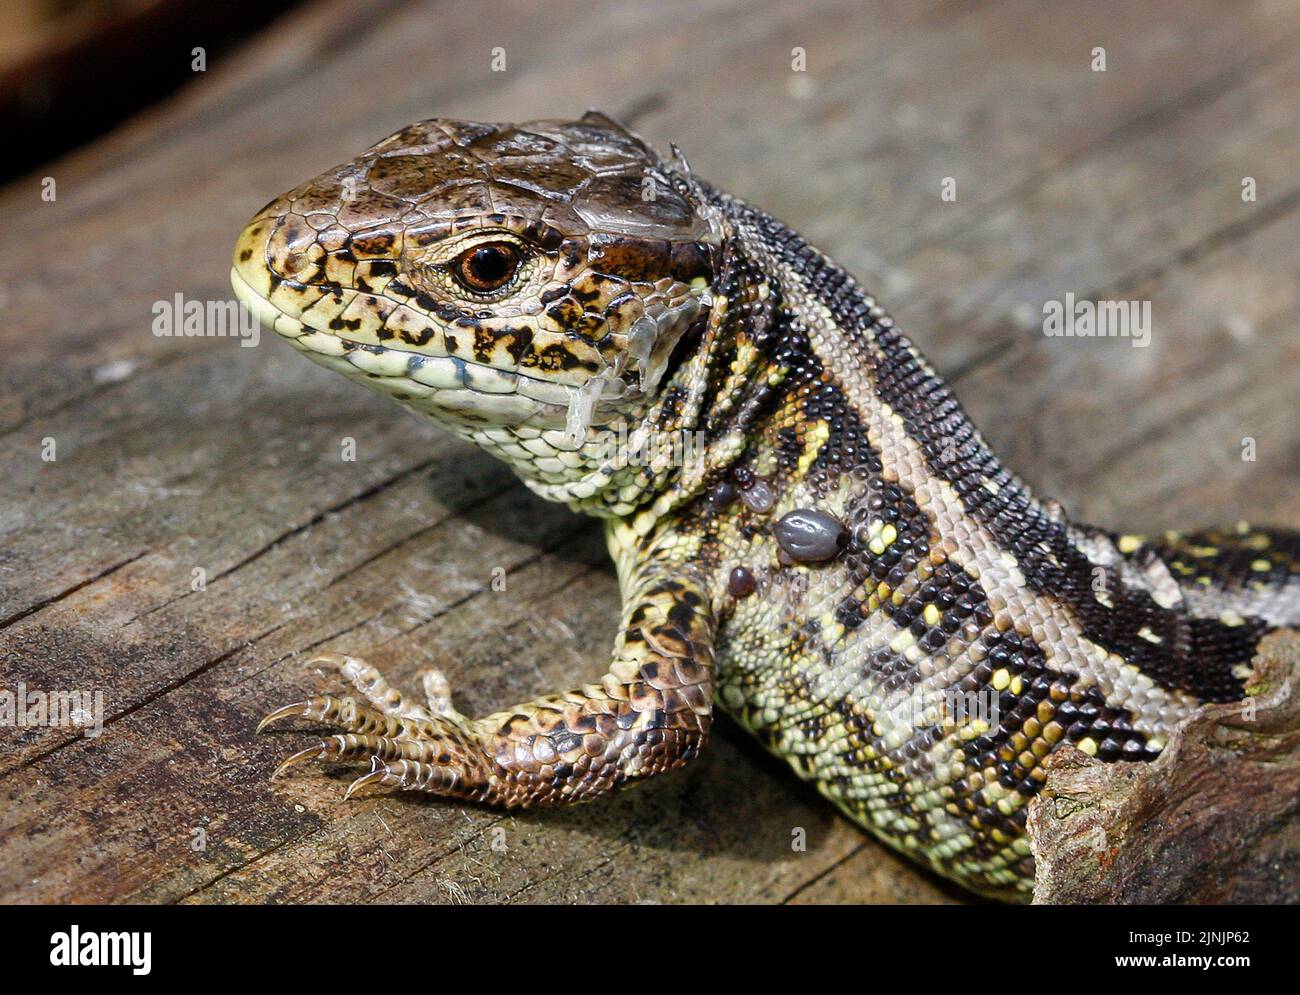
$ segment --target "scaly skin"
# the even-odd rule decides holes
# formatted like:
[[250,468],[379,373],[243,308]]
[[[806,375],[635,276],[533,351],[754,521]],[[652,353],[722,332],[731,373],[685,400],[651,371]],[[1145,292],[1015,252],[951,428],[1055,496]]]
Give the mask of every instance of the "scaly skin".
[[1238,699],[1257,640],[1270,629],[1300,621],[1300,544],[1294,534],[1247,529],[1145,540],[1070,522],[1055,502],[1040,502],[995,459],[942,382],[878,304],[845,273],[779,222],[697,181],[677,153],[667,162],[613,121],[593,112],[580,121],[495,125],[437,120],[418,123],[267,205],[239,237],[231,280],[262,321],[312,358],[422,413],[508,462],[536,493],[605,519],[625,605],[611,666],[599,682],[472,720],[453,710],[442,675],[426,674],[427,706],[407,703],[362,661],[334,657],[371,704],[321,696],[276,711],[266,721],[299,714],[347,730],[289,758],[371,762],[358,784],[381,784],[512,807],[582,800],[686,763],[706,744],[714,703],[721,706],[866,829],[938,872],[986,895],[1022,901],[1032,888],[1033,864],[1024,830],[1026,806],[1044,780],[1042,760],[1064,741],[1106,761],[1154,758],[1176,724],[1204,702]]

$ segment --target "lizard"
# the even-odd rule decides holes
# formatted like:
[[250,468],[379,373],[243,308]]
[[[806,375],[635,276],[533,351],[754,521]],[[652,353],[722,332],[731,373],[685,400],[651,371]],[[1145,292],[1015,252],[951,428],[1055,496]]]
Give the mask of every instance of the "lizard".
[[458,712],[441,671],[423,671],[425,703],[405,697],[364,660],[328,653],[364,698],[317,694],[273,711],[258,728],[295,715],[341,730],[288,757],[277,771],[313,760],[370,766],[347,790],[376,785],[506,808],[564,804],[598,797],[686,765],[707,746],[716,707],[729,715],[877,839],[980,895],[1016,902],[1031,896],[1035,864],[1025,829],[1027,806],[1045,783],[1044,760],[1065,743],[1103,761],[1148,761],[1159,755],[1177,724],[1204,703],[1240,700],[1256,643],[1267,631],[1300,622],[1300,535],[1245,526],[1152,536],[1126,535],[1072,521],[1059,502],[1039,499],[997,459],[943,381],[872,294],[788,226],[698,178],[675,146],[666,157],[612,118],[593,110],[578,120],[496,124],[436,118],[416,123],[268,203],[238,236],[230,278],[239,300],[297,350],[502,458],[534,493],[603,520],[623,605],[610,663],[599,680],[476,718]]

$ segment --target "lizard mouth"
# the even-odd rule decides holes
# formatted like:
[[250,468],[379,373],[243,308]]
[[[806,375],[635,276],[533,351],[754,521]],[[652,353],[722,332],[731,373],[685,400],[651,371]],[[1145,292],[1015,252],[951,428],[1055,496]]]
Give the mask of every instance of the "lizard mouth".
[[301,318],[286,313],[253,287],[235,265],[231,271],[231,283],[238,299],[251,311],[265,329],[272,330],[312,360],[440,422],[468,428],[506,426],[543,432],[550,446],[571,451],[581,447],[588,428],[605,424],[622,413],[620,402],[628,397],[628,384],[621,378],[596,375],[580,386],[559,383],[449,355],[432,355],[350,338],[338,331],[313,328]]

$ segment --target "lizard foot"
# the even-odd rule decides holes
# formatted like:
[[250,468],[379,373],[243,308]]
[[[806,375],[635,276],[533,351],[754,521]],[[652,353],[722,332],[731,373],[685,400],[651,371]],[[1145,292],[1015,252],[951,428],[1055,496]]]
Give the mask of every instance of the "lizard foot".
[[487,777],[486,758],[468,720],[451,706],[449,685],[443,673],[433,668],[421,674],[428,705],[408,702],[374,667],[357,658],[331,653],[315,657],[310,663],[336,666],[368,701],[366,705],[350,697],[316,696],[278,708],[261,720],[257,732],[282,719],[299,716],[346,730],[287,757],[273,773],[272,778],[289,768],[313,760],[350,763],[369,759],[372,769],[351,784],[345,797],[364,786],[374,784],[472,798]]
[[688,570],[664,578],[647,566],[648,576],[637,580],[636,594],[624,606],[624,626],[608,668],[598,681],[558,693],[545,694],[474,719],[455,711],[445,677],[435,670],[423,673],[426,704],[409,702],[364,661],[332,653],[312,661],[336,666],[358,690],[358,697],[317,696],[272,711],[258,728],[295,715],[331,725],[340,731],[285,759],[279,770],[313,761],[370,763],[370,770],[353,782],[347,793],[376,784],[512,808],[563,804],[609,793],[621,785],[681,767],[695,757],[707,741],[712,715],[712,643],[714,624],[708,592]]

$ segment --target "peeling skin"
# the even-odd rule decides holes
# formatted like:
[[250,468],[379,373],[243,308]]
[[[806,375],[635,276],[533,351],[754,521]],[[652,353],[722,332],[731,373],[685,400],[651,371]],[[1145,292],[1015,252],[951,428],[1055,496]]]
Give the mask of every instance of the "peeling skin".
[[570,403],[566,414],[565,429],[566,436],[575,451],[581,448],[586,439],[597,404],[611,379],[606,373],[593,377],[580,387],[569,387]]

